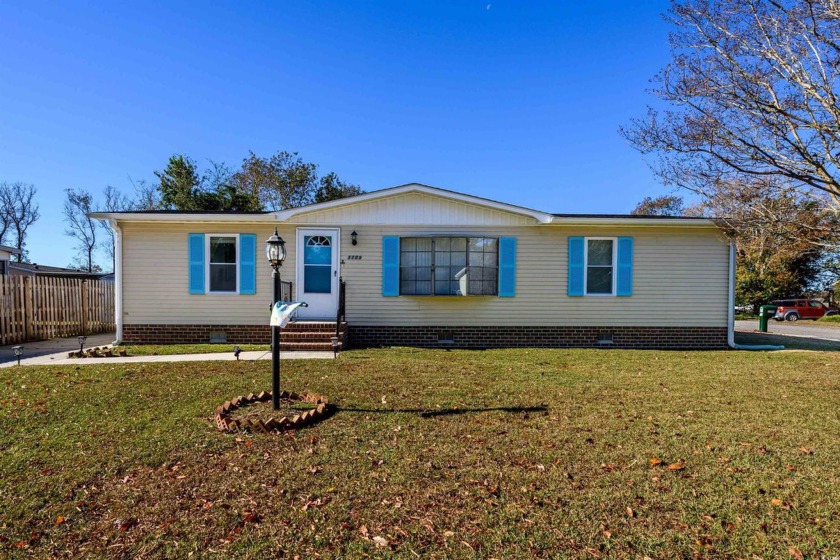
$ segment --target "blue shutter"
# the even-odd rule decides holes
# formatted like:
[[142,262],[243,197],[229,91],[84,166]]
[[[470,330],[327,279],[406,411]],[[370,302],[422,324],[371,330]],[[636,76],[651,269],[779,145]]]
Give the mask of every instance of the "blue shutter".
[[499,262],[498,285],[498,295],[501,297],[515,297],[516,273],[516,261],[517,239],[513,237],[503,237],[499,239]]
[[188,273],[189,277],[188,284],[190,294],[205,294],[205,238],[204,234],[198,233],[191,233],[188,237]]
[[399,278],[400,238],[397,236],[383,236],[382,241],[382,296],[399,296]]
[[632,296],[633,272],[633,237],[619,237],[617,240],[617,277],[616,282],[617,292],[617,296]]
[[239,247],[240,252],[239,259],[239,294],[256,294],[256,234],[240,234]]
[[575,297],[584,295],[584,261],[585,241],[585,237],[568,237],[568,278],[567,295]]

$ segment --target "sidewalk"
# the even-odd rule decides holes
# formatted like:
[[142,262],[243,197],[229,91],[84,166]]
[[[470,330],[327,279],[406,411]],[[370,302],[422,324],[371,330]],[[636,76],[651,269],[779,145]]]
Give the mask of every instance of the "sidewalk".
[[[51,354],[22,359],[21,366],[42,365],[75,365],[79,366],[90,365],[99,365],[119,363],[144,363],[210,361],[236,361],[232,352],[220,353],[187,354],[173,355],[139,356],[91,358],[67,358],[67,352]],[[297,359],[333,359],[333,353],[329,351],[289,351],[281,352],[281,360]],[[271,360],[271,352],[253,351],[240,353],[240,361],[248,361]],[[0,368],[16,366],[17,361],[11,361],[0,364]]]

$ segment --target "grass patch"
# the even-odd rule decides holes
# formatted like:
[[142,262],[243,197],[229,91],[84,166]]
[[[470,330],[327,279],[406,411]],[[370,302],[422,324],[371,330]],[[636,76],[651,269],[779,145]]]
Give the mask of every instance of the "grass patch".
[[213,407],[233,396],[269,388],[270,363],[224,362],[31,367],[5,369],[0,398],[0,556],[194,558],[413,556],[454,558],[556,556],[645,557],[789,557],[793,548],[810,558],[838,554],[840,486],[840,375],[835,354],[824,352],[674,352],[598,350],[545,350],[443,351],[396,349],[345,352],[336,361],[300,360],[283,362],[283,388],[325,394],[340,408],[334,416],[312,428],[280,436],[233,436],[217,433],[210,422]]
[[[234,344],[177,344],[163,345],[141,344],[126,344],[121,346],[128,350],[129,355],[134,356],[165,355],[190,354],[217,353],[233,353]],[[251,351],[261,351],[268,352],[271,346],[267,344],[239,344],[240,349],[244,352]]]
[[735,320],[758,320],[759,316],[754,314],[746,313],[736,313],[735,316]]
[[830,316],[825,316],[817,320],[818,323],[832,325],[840,325],[840,315],[832,315]]

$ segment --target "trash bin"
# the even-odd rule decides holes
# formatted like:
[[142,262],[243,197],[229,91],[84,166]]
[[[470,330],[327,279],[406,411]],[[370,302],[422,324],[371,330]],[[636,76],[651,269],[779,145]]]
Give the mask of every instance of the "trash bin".
[[764,305],[759,307],[759,332],[768,332],[768,323],[769,319],[775,316],[777,310],[777,306],[771,305]]

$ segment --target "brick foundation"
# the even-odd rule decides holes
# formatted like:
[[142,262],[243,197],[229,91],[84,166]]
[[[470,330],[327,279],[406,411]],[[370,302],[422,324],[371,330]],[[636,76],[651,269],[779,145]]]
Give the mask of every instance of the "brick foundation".
[[143,325],[124,325],[122,341],[128,343],[161,344],[201,344],[210,342],[210,333],[225,332],[227,337],[226,342],[233,344],[265,344],[270,342],[270,327],[266,325],[165,325],[145,324]]
[[[447,327],[427,326],[412,327],[378,326],[359,326],[351,324],[345,328],[349,347],[404,346],[435,348],[569,347],[596,347],[650,349],[723,349],[727,347],[727,327],[582,327],[560,326],[494,326]],[[211,333],[226,333],[226,344],[266,344],[270,339],[270,328],[266,325],[148,325],[123,325],[123,341],[129,343],[166,344],[186,344],[209,343]],[[283,342],[289,341],[289,349],[309,349],[306,331],[286,334]],[[612,336],[612,344],[599,343],[607,334]],[[328,345],[328,337],[323,344]]]
[[[437,348],[491,348],[514,347],[595,347],[653,349],[727,349],[727,327],[582,327],[560,326],[502,326],[444,327],[428,326],[412,327],[360,326],[349,324],[349,345],[353,347],[402,346]],[[612,344],[600,344],[598,340],[606,335],[612,335]]]

